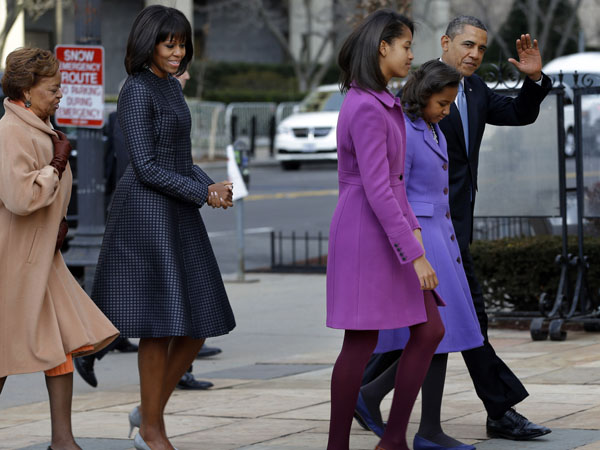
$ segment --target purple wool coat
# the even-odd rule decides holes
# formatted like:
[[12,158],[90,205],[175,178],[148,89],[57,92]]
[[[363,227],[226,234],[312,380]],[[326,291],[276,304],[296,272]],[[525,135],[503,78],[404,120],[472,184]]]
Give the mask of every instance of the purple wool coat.
[[[330,228],[327,274],[327,327],[340,329],[373,330],[400,328],[427,321],[423,292],[411,262],[423,254],[423,248],[413,234],[419,224],[408,203],[404,183],[405,135],[404,117],[399,100],[387,91],[369,91],[353,86],[347,93],[339,115],[337,127],[339,197]],[[438,297],[438,304],[444,304]]]
[[[437,290],[448,306],[440,309],[440,315],[445,326],[445,334],[435,353],[457,352],[481,346],[483,339],[464,270],[462,264],[460,251],[450,216],[448,174],[449,162],[445,137],[436,124],[435,129],[438,136],[439,144],[435,141],[432,133],[423,120],[419,118],[413,122],[406,117],[406,138],[407,146],[405,164],[405,180],[408,200],[421,225],[423,241],[427,258],[436,272],[439,282]],[[408,327],[396,330],[386,330],[379,333],[378,345],[375,352],[380,353],[404,348],[410,335]]]

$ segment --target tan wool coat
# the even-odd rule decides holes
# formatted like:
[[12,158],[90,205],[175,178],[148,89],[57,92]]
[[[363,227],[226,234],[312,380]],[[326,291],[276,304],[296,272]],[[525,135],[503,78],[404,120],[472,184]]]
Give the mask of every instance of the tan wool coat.
[[60,252],[54,252],[60,222],[66,214],[71,192],[72,174],[68,165],[59,182],[57,171],[49,164],[53,157],[53,146],[50,135],[56,135],[49,122],[45,123],[30,111],[5,99],[4,104],[6,112],[0,121],[0,377],[15,374],[36,372],[53,368],[65,362],[66,354],[84,346],[93,346],[95,352],[107,345],[118,335],[118,331],[89,298],[68,270]]

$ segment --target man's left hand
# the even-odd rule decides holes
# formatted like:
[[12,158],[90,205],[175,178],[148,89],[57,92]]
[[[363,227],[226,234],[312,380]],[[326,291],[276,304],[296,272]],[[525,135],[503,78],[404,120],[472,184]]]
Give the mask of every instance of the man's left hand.
[[520,36],[522,37],[516,40],[516,47],[519,60],[518,61],[513,58],[509,58],[508,61],[514,65],[518,70],[527,75],[534,81],[539,81],[542,76],[542,62],[537,40],[532,40],[530,34],[525,34]]

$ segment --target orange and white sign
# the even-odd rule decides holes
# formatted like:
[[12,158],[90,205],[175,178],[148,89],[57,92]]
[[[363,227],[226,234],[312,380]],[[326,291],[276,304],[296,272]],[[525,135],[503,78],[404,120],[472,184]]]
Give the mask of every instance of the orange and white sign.
[[60,63],[61,81],[61,86],[63,94],[59,107],[55,115],[57,126],[73,126],[91,128],[102,128],[104,119],[104,48],[100,46],[79,46],[57,45],[54,50]]

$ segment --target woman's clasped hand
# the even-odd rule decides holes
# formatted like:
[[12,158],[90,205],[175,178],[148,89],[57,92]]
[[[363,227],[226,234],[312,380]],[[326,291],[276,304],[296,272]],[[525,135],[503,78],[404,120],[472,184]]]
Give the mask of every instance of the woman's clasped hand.
[[208,193],[207,204],[214,208],[220,208],[226,209],[233,206],[233,183],[229,181],[222,181],[208,186]]

